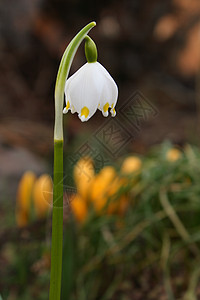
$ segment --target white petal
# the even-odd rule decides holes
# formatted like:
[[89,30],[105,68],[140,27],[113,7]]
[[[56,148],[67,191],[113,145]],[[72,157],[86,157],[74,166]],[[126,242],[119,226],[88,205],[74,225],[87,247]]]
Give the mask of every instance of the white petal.
[[66,106],[63,110],[63,112],[65,115],[68,111],[68,109],[66,109]]
[[64,115],[65,114],[66,114],[70,109],[72,114],[76,112],[74,106],[72,105],[67,93],[68,88],[71,81],[80,73],[84,66],[84,65],[79,69],[71,76],[69,77],[71,78],[68,78],[65,84],[65,98],[66,106],[63,110]]
[[78,115],[81,121],[86,121],[96,112],[102,91],[103,87],[103,78],[100,72],[98,72],[96,67],[96,63],[86,63],[82,68],[71,77],[67,80],[65,88],[66,101],[69,101],[71,109],[72,105],[74,107],[73,112],[78,112]]
[[98,62],[99,68],[99,72],[100,70],[102,75],[103,73],[104,79],[104,84],[103,91],[101,96],[99,108],[104,116],[108,116],[108,109],[110,106],[111,110],[111,115],[114,116],[116,115],[115,106],[117,101],[118,95],[118,88],[115,82],[111,76],[105,68],[99,63]]
[[103,115],[106,117],[109,113],[108,112],[109,106],[111,109],[111,115],[116,116],[115,107],[117,101],[118,93],[118,89],[116,83],[104,67],[100,63],[96,62],[94,63],[87,63],[84,65],[74,74],[66,81],[65,88],[65,92],[66,106],[63,110],[63,113],[67,113],[69,109],[73,113],[77,112],[79,117],[82,121],[86,121],[96,112],[97,108],[101,110]]

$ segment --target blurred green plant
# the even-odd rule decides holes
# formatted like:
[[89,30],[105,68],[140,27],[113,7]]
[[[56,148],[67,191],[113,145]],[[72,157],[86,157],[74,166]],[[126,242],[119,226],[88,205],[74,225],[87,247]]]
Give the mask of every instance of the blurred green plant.
[[[89,205],[91,198],[94,183],[92,178],[87,198],[82,198],[82,202],[85,201],[87,209],[84,208],[84,218],[80,221],[73,203],[77,197],[71,199],[71,207],[75,218],[69,226],[73,227],[73,221],[77,224],[76,229],[71,237],[67,233],[64,239],[68,255],[71,251],[74,265],[72,274],[74,283],[70,287],[66,283],[63,287],[63,300],[70,295],[70,299],[88,300],[105,299],[122,299],[126,294],[126,299],[134,299],[135,287],[143,289],[141,275],[150,270],[157,273],[157,281],[161,279],[168,299],[197,299],[196,290],[199,282],[200,244],[199,226],[200,220],[199,180],[200,172],[200,150],[187,144],[183,152],[166,142],[160,147],[155,148],[148,156],[142,158],[142,163],[138,164],[141,171],[126,174],[116,173],[120,184],[113,194],[108,195],[107,200],[101,208],[101,214],[93,205]],[[128,199],[128,207],[122,214],[114,213],[108,213],[108,208],[110,204],[119,202],[124,194]],[[133,159],[128,157],[122,164],[130,166]],[[108,190],[113,183],[113,179],[107,182]],[[63,269],[69,270],[68,265],[63,265]],[[82,174],[80,178],[80,183],[84,183]],[[146,287],[150,291],[152,282]],[[192,298],[183,298],[187,296],[192,294]],[[78,194],[81,187],[77,184]],[[80,216],[82,206],[78,209]],[[100,171],[96,176],[102,176]],[[74,253],[78,254],[74,259]],[[145,299],[149,299],[146,295]]]
[[[69,214],[68,206],[64,230],[62,290],[61,300],[82,300],[94,300],[171,299],[198,299],[200,283],[200,236],[199,232],[200,216],[200,189],[199,185],[200,171],[200,150],[196,147],[187,144],[183,149],[174,148],[168,141],[151,150],[147,155],[139,158],[134,155],[129,156],[109,168],[102,169],[99,173],[95,174],[92,159],[88,159],[87,164],[83,167],[87,175],[88,169],[91,176],[91,183],[85,180],[79,168],[84,161],[78,163],[74,169],[74,178],[77,185],[77,192],[85,206],[84,218],[80,221],[73,207],[73,196],[70,205],[72,213]],[[0,288],[3,299],[24,300],[33,299],[44,300],[48,297],[47,293],[49,281],[50,261],[49,245],[45,241],[45,226],[35,223],[32,227],[28,226],[21,229],[20,239],[15,242],[11,240],[0,239],[2,245],[0,254],[1,272]],[[108,198],[101,210],[96,208],[94,204],[95,199],[91,201],[92,187],[96,180],[100,181]],[[120,214],[117,209],[111,213],[108,208],[112,203],[117,204],[125,194],[127,201],[127,208]],[[109,188],[115,180],[101,181],[106,171],[108,176],[114,174],[114,178],[118,180],[117,190],[112,195]],[[87,192],[83,189],[88,183]],[[35,229],[37,236],[33,238]]]

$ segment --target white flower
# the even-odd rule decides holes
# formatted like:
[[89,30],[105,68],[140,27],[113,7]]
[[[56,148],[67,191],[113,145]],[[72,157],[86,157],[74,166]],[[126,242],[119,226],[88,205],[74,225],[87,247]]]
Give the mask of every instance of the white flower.
[[117,100],[118,94],[118,90],[117,86],[115,82],[108,72],[101,64],[97,62],[87,63],[84,65],[66,81],[65,88],[65,94],[66,106],[63,111],[63,113],[67,113],[69,109],[73,113],[77,112],[79,117],[81,121],[86,121],[93,116],[97,109],[101,110],[103,115],[107,117],[109,113],[108,110],[110,108],[111,115],[114,117],[116,114],[115,107]]

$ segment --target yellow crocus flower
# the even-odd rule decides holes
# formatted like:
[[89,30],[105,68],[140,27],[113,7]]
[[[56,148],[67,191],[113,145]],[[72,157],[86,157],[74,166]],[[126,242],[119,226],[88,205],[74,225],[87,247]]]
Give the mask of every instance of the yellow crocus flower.
[[122,167],[121,165],[121,170],[122,174],[128,175],[132,173],[140,170],[142,166],[142,162],[141,161],[138,157],[134,156],[130,156],[126,158],[123,162]]
[[16,213],[16,220],[19,227],[27,226],[30,216],[31,201],[33,188],[36,178],[36,177],[34,173],[30,171],[26,171],[28,172],[25,172],[20,181],[18,187],[17,194]]
[[110,166],[105,166],[94,179],[91,188],[90,198],[93,204],[96,211],[100,212],[106,204],[109,198],[110,197],[116,193],[116,192],[119,188],[118,179],[114,168]]
[[71,209],[76,219],[81,223],[83,223],[85,221],[87,214],[87,205],[85,201],[80,195],[77,194],[72,197],[70,205],[71,205]]
[[37,217],[40,218],[44,217],[46,214],[51,204],[52,204],[53,188],[52,180],[50,176],[46,174],[44,174],[40,176],[35,183],[33,189],[33,200],[35,212]]
[[181,151],[175,148],[173,148],[168,151],[166,156],[168,161],[172,162],[177,161],[180,157],[181,159],[182,154]]
[[84,199],[86,200],[87,199],[90,187],[91,184],[95,174],[93,163],[92,159],[88,157],[82,157],[77,163],[74,168],[74,178],[77,189],[78,194]]

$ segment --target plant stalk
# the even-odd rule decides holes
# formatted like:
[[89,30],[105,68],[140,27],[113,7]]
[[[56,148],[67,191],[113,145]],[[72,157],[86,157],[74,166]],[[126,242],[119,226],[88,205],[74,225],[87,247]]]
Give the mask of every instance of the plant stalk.
[[54,180],[53,201],[53,205],[52,228],[52,232],[51,255],[51,268],[50,287],[49,300],[60,300],[61,288],[62,264],[62,259],[63,237],[63,140],[58,140],[60,141],[54,140]]
[[84,40],[88,33],[96,24],[95,22],[92,22],[87,25],[75,36],[66,49],[61,60],[57,76],[55,90],[55,115],[54,138],[54,176],[53,199],[52,233],[51,256],[51,268],[50,283],[49,300],[60,300],[61,290],[62,264],[63,233],[63,113],[64,93],[65,83],[68,76],[71,65],[76,52],[81,42]]

